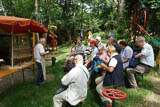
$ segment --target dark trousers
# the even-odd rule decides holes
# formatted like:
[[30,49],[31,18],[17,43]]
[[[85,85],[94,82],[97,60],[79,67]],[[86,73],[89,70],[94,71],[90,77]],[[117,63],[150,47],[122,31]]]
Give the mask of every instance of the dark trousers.
[[38,68],[37,81],[37,85],[41,85],[39,84],[44,81],[43,76],[42,66],[41,63],[37,62],[36,63]]

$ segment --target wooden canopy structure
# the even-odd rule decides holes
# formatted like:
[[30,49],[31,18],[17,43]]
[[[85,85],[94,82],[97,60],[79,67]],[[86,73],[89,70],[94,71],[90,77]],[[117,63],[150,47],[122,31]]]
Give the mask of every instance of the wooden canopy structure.
[[49,31],[40,23],[36,21],[29,19],[15,17],[9,16],[0,16],[0,29],[1,29],[9,33],[15,33],[13,34],[18,33],[25,33],[31,31],[29,32],[34,32],[45,33]]
[[[35,41],[35,32],[40,33],[43,35],[43,34],[48,32],[48,30],[40,23],[36,21],[30,19],[14,17],[12,16],[0,16],[0,38],[6,36],[10,38],[9,41],[10,41],[9,46],[11,61],[12,69],[14,65],[14,59],[21,59],[19,58],[15,58],[14,55],[15,50],[14,48],[15,42],[19,41],[18,37],[22,37],[22,36],[27,37],[27,34],[24,33],[33,32],[33,43],[32,47],[34,47],[36,42]],[[21,36],[15,37],[18,35],[22,35]],[[19,49],[21,51],[25,51],[20,49]],[[26,58],[24,55],[23,58]],[[32,39],[28,40],[28,41],[32,41],[30,40]],[[25,40],[22,41],[25,42]],[[5,36],[4,34],[5,31]],[[30,57],[32,56],[31,54]]]

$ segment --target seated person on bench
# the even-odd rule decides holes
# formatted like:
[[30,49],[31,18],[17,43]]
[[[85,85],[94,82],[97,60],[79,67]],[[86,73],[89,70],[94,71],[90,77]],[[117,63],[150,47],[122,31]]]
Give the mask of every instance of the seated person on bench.
[[73,60],[74,62],[74,57],[71,57],[67,59],[69,60],[65,63],[67,63],[65,67],[64,68],[64,72],[67,73],[73,68],[74,68],[75,64],[74,66]]
[[123,63],[120,56],[116,51],[115,47],[113,46],[108,46],[106,50],[109,57],[110,58],[108,63],[107,65],[103,63],[101,65],[102,69],[104,69],[106,71],[105,74],[100,77],[96,78],[95,83],[96,81],[97,87],[96,85],[96,89],[98,93],[99,94],[102,101],[102,105],[106,105],[108,103],[112,104],[112,100],[111,99],[104,96],[103,96],[102,92],[104,89],[113,88],[115,86],[117,86],[124,85],[123,72]]
[[74,68],[61,79],[62,85],[67,86],[68,86],[68,88],[60,93],[55,95],[53,98],[53,103],[54,103],[53,107],[62,107],[63,102],[65,101],[69,103],[70,105],[74,106],[80,103],[80,101],[85,100],[87,95],[87,84],[89,77],[89,73],[87,69],[83,64],[83,57],[81,55],[77,55],[74,60],[75,66]]
[[89,63],[90,65],[90,63],[96,55],[98,53],[98,49],[96,45],[96,41],[92,40],[90,43],[91,46],[93,50],[92,51],[90,57],[86,60],[85,65],[86,66],[88,66]]
[[145,42],[145,38],[140,36],[136,38],[136,45],[142,48],[141,52],[134,57],[136,58],[140,58],[140,64],[136,65],[136,68],[127,68],[126,71],[128,80],[130,87],[129,89],[138,89],[138,87],[135,77],[135,73],[140,73],[142,74],[152,71],[152,69],[154,66],[154,54],[152,46]]
[[78,43],[76,54],[77,55],[82,55],[83,59],[85,59],[84,50],[85,52],[85,47],[82,41],[82,39],[78,39],[77,43]]
[[93,58],[93,66],[92,71],[100,74],[105,73],[103,72],[104,70],[99,67],[98,66],[102,63],[103,63],[107,64],[109,60],[109,58],[106,52],[105,51],[104,47],[101,47],[99,50],[99,51],[96,57]]
[[73,59],[76,53],[77,49],[76,45],[76,41],[73,41],[72,43],[72,47],[69,55],[66,56],[68,56],[65,61],[64,67],[66,67],[67,63],[69,59]]

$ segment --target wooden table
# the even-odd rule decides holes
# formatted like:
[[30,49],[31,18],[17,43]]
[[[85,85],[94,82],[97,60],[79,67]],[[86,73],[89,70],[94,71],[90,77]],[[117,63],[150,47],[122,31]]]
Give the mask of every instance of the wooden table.
[[29,68],[27,67],[33,66],[33,70],[34,72],[34,68],[35,62],[30,63],[24,64],[19,67],[14,67],[10,69],[2,70],[0,70],[0,79],[1,79],[6,76],[11,75],[12,75],[12,85],[14,83],[13,76],[14,73],[20,71],[22,71],[23,79],[24,82],[24,69]]

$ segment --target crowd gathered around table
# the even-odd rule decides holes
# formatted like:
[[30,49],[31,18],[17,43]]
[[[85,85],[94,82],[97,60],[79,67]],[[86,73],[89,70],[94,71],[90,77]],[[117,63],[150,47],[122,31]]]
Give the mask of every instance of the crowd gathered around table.
[[[102,102],[102,105],[107,102],[112,103],[111,99],[104,96],[101,92],[105,89],[108,89],[120,86],[123,86],[130,90],[138,90],[139,88],[136,81],[135,76],[136,73],[146,73],[151,72],[154,65],[154,54],[152,46],[146,42],[144,37],[139,36],[135,39],[135,43],[139,48],[139,50],[133,50],[128,44],[125,40],[120,40],[120,42],[116,39],[114,34],[108,34],[107,43],[108,44],[102,43],[101,37],[97,36],[95,39],[91,38],[88,39],[89,46],[86,48],[81,38],[76,41],[73,41],[71,50],[65,61],[64,67],[64,71],[66,73],[61,80],[62,86],[61,88],[57,90],[56,95],[53,96],[53,107],[61,107],[66,102],[73,106],[77,105],[82,101],[86,99],[87,95],[87,91],[91,83],[95,81],[96,85],[96,90],[100,97]],[[46,78],[44,71],[45,67],[44,56],[50,52],[45,52],[43,45],[45,44],[45,39],[40,39],[40,43],[37,44],[34,50],[34,54],[35,58],[38,68],[37,85],[40,85]],[[91,81],[91,77],[96,74],[96,77],[94,81]],[[136,62],[137,58],[139,61],[139,63]]]

